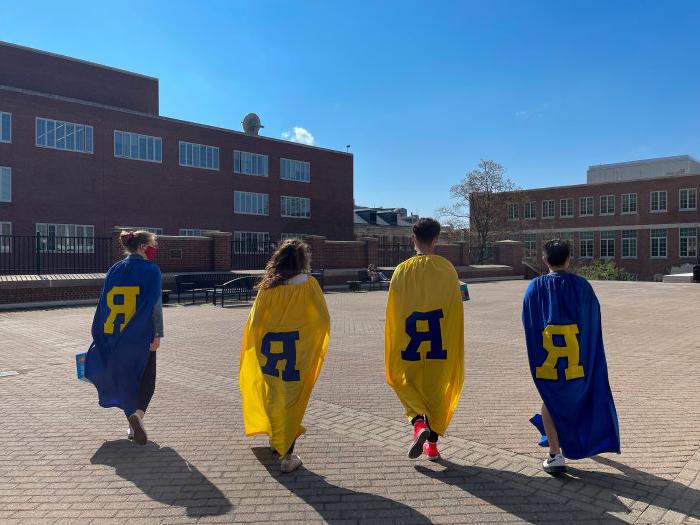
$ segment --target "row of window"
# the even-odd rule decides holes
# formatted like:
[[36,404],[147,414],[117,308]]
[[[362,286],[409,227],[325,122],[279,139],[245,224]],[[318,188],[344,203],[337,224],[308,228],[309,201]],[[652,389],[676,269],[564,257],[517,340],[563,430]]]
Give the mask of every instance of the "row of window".
[[11,168],[7,167],[0,167],[0,202],[12,202],[12,197]]
[[[679,211],[690,211],[697,210],[697,188],[685,188],[679,190]],[[650,213],[656,213],[667,212],[667,191],[650,191]],[[620,196],[621,214],[638,214],[638,198],[637,193],[627,193]],[[613,215],[616,213],[616,195],[604,195],[599,198],[599,216]],[[559,218],[574,218],[574,198],[564,198],[559,200]],[[579,217],[594,216],[594,197],[580,197],[579,202]],[[555,219],[555,200],[542,200],[541,219]],[[537,219],[537,201],[524,202],[524,220]],[[508,208],[508,220],[516,220],[520,218],[520,203],[509,203]]]
[[[254,215],[269,215],[269,195],[264,193],[259,193],[236,191],[234,194],[234,213]],[[281,217],[306,218],[310,218],[311,199],[304,197],[281,196]]]
[[[689,257],[697,257],[697,228],[679,228],[679,256],[684,258]],[[668,254],[668,231],[664,229],[650,229],[650,257],[655,258],[666,258]],[[621,230],[621,258],[638,258],[638,242],[639,230]],[[598,257],[603,258],[616,258],[616,231],[601,231]],[[578,258],[591,258],[595,257],[594,246],[594,232],[587,232],[583,231],[578,233],[579,240],[578,245]],[[539,257],[537,234],[525,234],[524,240],[528,257]],[[552,237],[567,240],[574,249],[574,232],[566,233],[555,233]]]
[[[36,117],[36,146],[83,153],[93,153],[93,127],[89,125]],[[114,157],[158,163],[162,162],[162,138],[130,132],[114,130]],[[181,166],[215,170],[219,170],[219,147],[179,141],[179,162]],[[234,150],[234,173],[268,177],[268,156],[254,153]],[[281,158],[280,163],[280,179],[304,182],[310,182],[310,162]],[[0,111],[0,142],[12,142],[12,114]]]

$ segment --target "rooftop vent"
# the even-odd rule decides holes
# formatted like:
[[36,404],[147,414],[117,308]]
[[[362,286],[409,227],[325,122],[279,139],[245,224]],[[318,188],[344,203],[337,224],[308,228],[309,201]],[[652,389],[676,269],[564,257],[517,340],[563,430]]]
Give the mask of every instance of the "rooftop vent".
[[259,130],[264,127],[261,123],[260,119],[257,114],[253,113],[248,113],[244,118],[242,122],[243,128],[246,135],[256,136],[259,134]]

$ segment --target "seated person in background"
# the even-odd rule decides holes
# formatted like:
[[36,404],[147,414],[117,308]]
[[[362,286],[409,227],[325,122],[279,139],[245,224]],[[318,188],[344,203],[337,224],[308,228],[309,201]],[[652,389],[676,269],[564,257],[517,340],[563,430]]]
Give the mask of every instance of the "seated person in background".
[[369,264],[367,271],[371,282],[387,282],[390,280],[382,272],[378,271],[374,264]]

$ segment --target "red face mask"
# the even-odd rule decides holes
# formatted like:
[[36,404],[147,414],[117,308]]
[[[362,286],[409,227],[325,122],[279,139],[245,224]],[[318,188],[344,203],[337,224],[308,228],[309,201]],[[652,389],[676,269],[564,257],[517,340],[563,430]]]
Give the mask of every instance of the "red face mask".
[[147,246],[145,249],[145,255],[147,259],[147,260],[152,261],[154,260],[156,256],[157,250],[155,247],[151,246]]

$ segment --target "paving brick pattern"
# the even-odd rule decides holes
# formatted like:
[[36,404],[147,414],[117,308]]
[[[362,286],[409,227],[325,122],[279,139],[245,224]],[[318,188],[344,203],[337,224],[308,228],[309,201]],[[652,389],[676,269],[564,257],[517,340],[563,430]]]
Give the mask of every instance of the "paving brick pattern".
[[248,307],[176,306],[166,308],[166,338],[159,353],[157,390],[146,421],[152,443],[142,448],[125,441],[126,419],[118,410],[99,409],[93,386],[74,379],[73,355],[88,348],[92,308],[74,308],[0,314],[0,370],[16,370],[20,375],[0,378],[0,523],[219,523],[242,522],[509,523],[513,522],[666,523],[700,523],[700,346],[697,335],[700,286],[645,283],[596,283],[601,302],[610,376],[620,418],[623,453],[570,463],[570,476],[553,479],[540,471],[543,449],[536,447],[536,435],[527,420],[540,404],[528,372],[519,317],[525,282],[474,283],[465,311],[466,380],[463,395],[448,435],[441,440],[442,464],[406,458],[409,430],[400,405],[383,376],[383,323],[386,292],[326,295],[333,321],[330,352],[305,418],[308,433],[299,440],[297,449],[306,464],[294,474],[282,475],[263,438],[244,438],[237,379],[240,339]]

